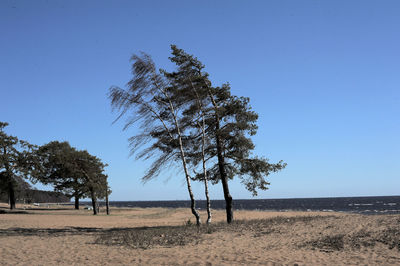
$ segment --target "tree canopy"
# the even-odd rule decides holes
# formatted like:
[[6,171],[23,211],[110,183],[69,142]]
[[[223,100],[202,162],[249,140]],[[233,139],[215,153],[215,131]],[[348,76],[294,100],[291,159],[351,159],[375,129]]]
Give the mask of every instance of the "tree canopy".
[[97,214],[96,209],[96,202],[97,198],[104,198],[109,191],[107,177],[104,173],[105,164],[97,157],[90,154],[86,150],[80,151],[75,149],[67,142],[52,141],[52,142],[39,147],[36,152],[39,162],[35,170],[35,177],[43,183],[53,185],[54,189],[64,194],[75,198],[75,207],[79,208],[79,198],[89,197],[92,199],[94,214]]

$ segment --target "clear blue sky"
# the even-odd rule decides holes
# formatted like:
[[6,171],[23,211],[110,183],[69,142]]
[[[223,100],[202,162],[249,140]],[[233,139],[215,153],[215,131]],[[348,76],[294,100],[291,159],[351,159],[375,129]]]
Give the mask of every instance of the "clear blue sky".
[[[159,67],[170,69],[172,65],[168,62],[169,44],[175,44],[198,57],[205,65],[215,85],[230,81],[233,94],[250,97],[253,108],[259,115],[259,130],[255,139],[257,155],[267,156],[274,162],[281,159],[289,164],[281,173],[270,175],[271,189],[259,193],[258,198],[275,198],[341,196],[400,195],[400,1],[200,1],[20,1],[2,0],[0,4],[0,121],[10,122],[7,132],[34,143],[41,145],[53,140],[66,140],[79,149],[86,149],[110,165],[107,170],[113,192],[111,200],[163,200],[188,199],[183,173],[165,174],[143,186],[140,178],[149,162],[136,161],[128,155],[127,138],[136,133],[135,128],[122,133],[123,121],[112,125],[114,118],[106,93],[111,85],[123,86],[131,78],[129,57],[141,50],[151,54]],[[233,198],[252,198],[238,180],[230,183]],[[211,198],[223,199],[221,184],[211,188]],[[199,183],[194,187],[196,199],[204,199],[203,187]]]

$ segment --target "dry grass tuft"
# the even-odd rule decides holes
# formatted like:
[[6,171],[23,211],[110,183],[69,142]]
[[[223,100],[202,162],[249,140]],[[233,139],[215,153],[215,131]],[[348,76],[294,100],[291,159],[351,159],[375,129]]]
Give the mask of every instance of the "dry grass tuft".
[[166,226],[164,227],[148,227],[128,229],[121,231],[114,231],[106,232],[97,238],[95,242],[96,244],[117,245],[125,246],[137,249],[147,249],[156,246],[162,246],[166,247],[181,246],[194,242],[194,243],[198,242],[200,236],[204,232],[205,227],[198,228],[194,226]]
[[323,227],[308,239],[312,239],[303,242],[291,243],[298,248],[308,248],[325,252],[329,252],[359,249],[363,247],[373,247],[378,243],[385,245],[390,249],[396,249],[400,251],[400,220],[393,222],[393,219],[383,220],[377,224],[371,225],[371,227],[365,226],[361,229],[349,230],[343,233],[337,233],[340,228],[336,228],[336,219],[341,219],[336,216],[298,216],[294,217],[277,217],[268,219],[238,220],[229,225],[223,222],[198,227],[193,224],[188,222],[181,226],[146,227],[138,228],[127,228],[123,230],[113,230],[102,232],[95,242],[96,244],[115,245],[125,246],[137,249],[148,249],[157,246],[169,247],[178,246],[183,246],[189,244],[199,244],[204,240],[206,235],[221,232],[225,232],[230,234],[241,235],[250,233],[256,238],[271,234],[286,234],[292,230],[300,229],[306,227],[311,228],[317,224],[322,224],[317,220],[322,220]]
[[344,250],[359,249],[362,247],[374,247],[377,243],[381,243],[385,245],[390,249],[397,248],[398,251],[400,251],[400,227],[393,227],[391,228],[383,229],[375,231],[368,231],[364,229],[351,234],[339,234],[325,235],[316,239],[300,244],[299,247],[311,247],[311,249],[317,249],[321,251],[328,252],[339,251]]
[[147,249],[156,246],[170,247],[177,246],[183,246],[189,244],[199,244],[203,239],[203,235],[207,234],[211,234],[215,232],[227,232],[239,234],[250,231],[254,233],[254,237],[256,237],[275,232],[279,233],[281,231],[276,226],[285,226],[300,222],[305,223],[309,223],[314,220],[331,218],[331,216],[301,216],[292,218],[282,217],[278,217],[270,219],[244,220],[238,220],[229,225],[224,222],[221,222],[209,225],[203,225],[198,227],[188,222],[184,225],[180,226],[150,227],[135,228],[118,231],[108,231],[101,234],[95,241],[96,244],[115,245],[125,246],[137,249]]

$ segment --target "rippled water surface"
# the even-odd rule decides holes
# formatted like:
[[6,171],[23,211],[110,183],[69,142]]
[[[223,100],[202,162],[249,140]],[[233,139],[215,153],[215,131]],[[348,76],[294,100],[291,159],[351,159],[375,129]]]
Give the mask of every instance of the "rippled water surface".
[[[263,210],[286,211],[294,210],[305,211],[330,211],[351,212],[367,214],[400,214],[400,196],[382,196],[378,197],[348,197],[326,198],[309,198],[287,199],[258,199],[234,200],[234,209],[257,210]],[[112,201],[109,205],[119,207],[165,207],[169,208],[186,207],[190,207],[190,201]],[[213,209],[225,209],[225,204],[223,200],[212,200],[211,205]],[[205,209],[205,201],[203,200],[196,201],[198,209]]]

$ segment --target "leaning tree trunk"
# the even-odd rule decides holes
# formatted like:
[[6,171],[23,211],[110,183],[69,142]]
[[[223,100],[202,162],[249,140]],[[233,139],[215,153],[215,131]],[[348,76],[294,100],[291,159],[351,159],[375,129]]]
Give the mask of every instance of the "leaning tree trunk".
[[207,225],[211,223],[211,207],[208,188],[208,181],[206,165],[205,150],[205,143],[206,139],[205,128],[205,116],[203,108],[203,104],[202,104],[198,93],[190,78],[191,85],[194,92],[196,96],[199,110],[198,112],[202,119],[202,124],[198,123],[199,128],[201,128],[202,134],[202,162],[204,179],[205,193],[206,199],[207,219]]
[[[225,165],[224,158],[222,154],[222,150],[221,143],[219,136],[217,136],[216,139],[217,144],[217,148],[218,164],[221,177],[221,181],[223,188],[224,196],[226,204],[226,208],[227,222],[228,224],[232,222],[233,220],[233,203],[232,196],[230,195],[228,183],[228,178],[225,169]],[[218,126],[219,128],[219,124],[217,124]]]
[[225,169],[225,163],[220,135],[219,136],[220,124],[220,120],[218,112],[218,107],[209,88],[208,93],[214,108],[215,112],[215,123],[216,121],[215,129],[215,133],[218,163],[219,170],[221,178],[221,182],[223,187],[224,199],[225,199],[226,207],[227,223],[230,224],[233,220],[233,203],[232,196],[230,195],[228,183],[228,178]]
[[190,196],[191,202],[191,210],[196,219],[196,225],[199,226],[200,226],[201,222],[200,216],[196,209],[194,195],[192,191],[189,173],[188,173],[186,160],[185,155],[183,150],[183,146],[181,137],[179,135],[179,141],[180,149],[182,160],[184,170],[187,183],[188,191]]
[[9,200],[10,210],[11,210],[16,208],[16,202],[15,195],[14,186],[12,182],[13,181],[9,181],[8,186],[8,192]]
[[211,207],[209,195],[208,186],[208,179],[205,177],[204,181],[205,189],[206,202],[207,214],[207,219],[206,223],[209,224],[211,223],[212,216],[211,213]]
[[174,122],[176,127],[178,138],[181,157],[182,162],[183,166],[189,194],[191,201],[191,210],[196,219],[196,225],[199,226],[201,225],[201,221],[200,216],[196,209],[194,195],[192,191],[190,177],[188,171],[185,153],[183,147],[182,137],[179,125],[175,112],[174,108],[170,100],[169,101],[169,106],[171,113],[173,116]]
[[97,200],[93,189],[90,189],[92,203],[93,211],[93,215],[97,215]]
[[75,209],[78,210],[79,210],[79,196],[77,195],[75,195],[75,202],[74,206],[75,204]]

